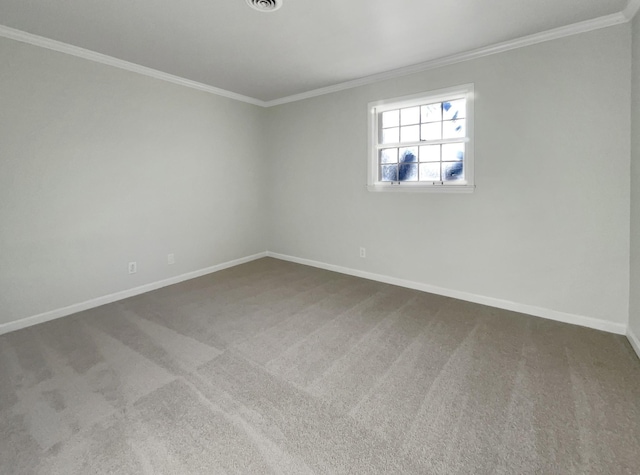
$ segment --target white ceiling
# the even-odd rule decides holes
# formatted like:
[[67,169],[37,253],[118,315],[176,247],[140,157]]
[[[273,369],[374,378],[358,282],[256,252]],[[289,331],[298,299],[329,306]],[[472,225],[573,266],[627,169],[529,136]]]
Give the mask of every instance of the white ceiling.
[[240,0],[0,0],[0,24],[23,31],[80,47],[187,79],[265,101],[269,101],[436,59],[537,33],[620,12],[627,7],[628,0],[284,0],[280,11],[260,14]]

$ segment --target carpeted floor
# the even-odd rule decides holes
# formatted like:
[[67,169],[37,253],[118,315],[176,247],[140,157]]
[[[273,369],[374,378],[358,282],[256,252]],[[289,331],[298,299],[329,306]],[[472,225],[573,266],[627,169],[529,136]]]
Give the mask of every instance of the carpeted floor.
[[335,473],[505,474],[640,473],[640,362],[624,337],[378,283],[272,259],[261,260],[0,337],[0,473],[5,474],[280,473],[284,474]]

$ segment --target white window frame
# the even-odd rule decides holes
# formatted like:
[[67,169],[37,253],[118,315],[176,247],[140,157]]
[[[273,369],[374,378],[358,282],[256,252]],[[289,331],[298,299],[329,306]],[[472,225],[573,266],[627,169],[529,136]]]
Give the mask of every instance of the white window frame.
[[[417,94],[372,102],[368,104],[368,117],[369,127],[368,178],[367,187],[369,191],[412,192],[439,192],[470,193],[475,190],[474,177],[474,129],[473,125],[474,111],[474,87],[472,83],[453,87],[435,90]],[[384,182],[379,180],[379,152],[381,148],[414,146],[452,142],[460,142],[461,139],[428,141],[381,145],[379,139],[381,128],[380,119],[382,112],[408,107],[458,99],[466,98],[466,126],[464,163],[464,180],[459,180],[447,182],[411,182],[407,181],[395,182]]]

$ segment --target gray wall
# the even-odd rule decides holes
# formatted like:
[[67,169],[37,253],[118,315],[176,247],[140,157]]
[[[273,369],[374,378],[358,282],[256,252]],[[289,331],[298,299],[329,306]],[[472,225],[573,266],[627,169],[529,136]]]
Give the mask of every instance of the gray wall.
[[[0,38],[0,324],[264,251],[266,164],[264,156],[262,126],[267,110],[59,53]],[[138,261],[138,274],[127,275],[127,262]],[[167,266],[167,253],[175,253],[177,264]]]
[[[475,294],[590,317],[624,325],[628,322],[629,282],[630,30],[628,23],[434,70],[269,109],[271,226],[270,251]],[[468,194],[371,193],[366,190],[367,102],[472,82],[476,84],[475,125],[476,193]],[[367,249],[367,259],[357,256],[360,245]]]
[[[489,297],[595,318],[623,325],[628,322],[630,234],[638,247],[638,193],[633,194],[633,234],[629,224],[630,204],[630,26],[621,25],[430,71],[265,110],[88,61],[0,38],[0,324],[264,251],[271,251]],[[367,102],[471,82],[476,84],[476,193],[468,195],[371,193],[366,191]],[[639,327],[638,295],[631,298],[635,328]],[[633,255],[632,289],[639,275],[638,256]],[[139,273],[127,275],[126,263],[137,260]],[[635,159],[632,180],[637,191],[640,178]],[[177,264],[167,267],[165,254],[175,252]],[[367,259],[357,257],[360,246],[367,247]]]
[[633,20],[632,43],[633,60],[632,65],[632,78],[631,149],[631,266],[630,291],[630,307],[629,328],[636,338],[640,338],[640,13]]

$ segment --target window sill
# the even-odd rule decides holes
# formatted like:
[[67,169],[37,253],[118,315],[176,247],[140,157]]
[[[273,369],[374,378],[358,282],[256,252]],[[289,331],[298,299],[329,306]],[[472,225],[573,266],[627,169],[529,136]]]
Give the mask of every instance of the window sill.
[[419,186],[412,185],[398,185],[381,184],[377,185],[366,185],[369,192],[399,192],[428,193],[473,193],[475,189],[475,185],[417,185]]

